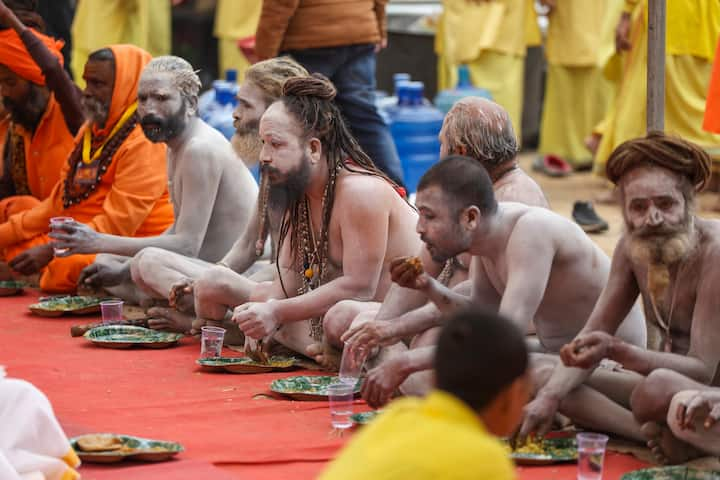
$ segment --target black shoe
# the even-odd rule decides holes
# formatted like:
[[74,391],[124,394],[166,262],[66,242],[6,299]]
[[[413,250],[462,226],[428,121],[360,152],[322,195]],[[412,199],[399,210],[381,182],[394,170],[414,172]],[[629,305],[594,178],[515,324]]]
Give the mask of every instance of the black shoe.
[[607,222],[597,215],[591,203],[586,201],[576,201],[573,206],[572,218],[587,233],[598,233],[608,230],[609,227]]

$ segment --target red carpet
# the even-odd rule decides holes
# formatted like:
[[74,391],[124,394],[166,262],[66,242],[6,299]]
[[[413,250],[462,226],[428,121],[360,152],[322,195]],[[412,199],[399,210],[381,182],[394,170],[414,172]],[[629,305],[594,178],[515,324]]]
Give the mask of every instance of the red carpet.
[[[313,479],[347,438],[338,438],[332,434],[327,407],[324,402],[299,402],[254,396],[268,392],[269,381],[289,374],[245,375],[202,373],[194,363],[199,353],[199,341],[185,338],[179,347],[165,350],[117,350],[97,348],[82,338],[72,338],[69,333],[70,325],[94,321],[94,317],[68,318],[43,318],[30,315],[27,308],[37,297],[29,293],[24,296],[0,299],[3,327],[0,331],[0,364],[7,366],[8,376],[29,380],[48,396],[67,434],[71,436],[92,432],[112,432],[181,442],[186,449],[175,461],[158,464],[125,463],[109,466],[82,465],[83,478],[98,479],[231,479]],[[522,479],[575,479],[575,466],[520,468]],[[619,478],[621,472],[642,467],[641,463],[628,456],[615,454],[608,457],[606,479]]]

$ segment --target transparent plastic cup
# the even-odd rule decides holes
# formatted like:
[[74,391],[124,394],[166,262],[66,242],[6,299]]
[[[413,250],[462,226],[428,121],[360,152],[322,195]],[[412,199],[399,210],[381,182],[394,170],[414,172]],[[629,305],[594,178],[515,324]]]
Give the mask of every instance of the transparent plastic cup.
[[351,348],[349,344],[345,343],[343,350],[339,372],[339,378],[341,382],[353,385],[356,385],[360,378],[367,355],[364,349],[355,348]]
[[[75,220],[71,217],[52,217],[50,220],[50,227],[51,231],[61,231],[59,227],[61,225],[64,223],[69,223]],[[67,253],[68,249],[66,248],[54,248],[53,252],[55,256],[61,256]]]
[[121,322],[123,318],[122,314],[123,310],[123,300],[108,300],[100,303],[102,318],[102,324],[107,325],[116,324]]
[[607,435],[592,433],[579,433],[576,435],[578,450],[578,465],[577,480],[598,480],[602,479],[604,456],[608,439]]
[[329,404],[331,419],[332,428],[343,430],[351,427],[353,423],[351,419],[353,412],[354,384],[340,383],[330,385],[327,387],[329,399]]
[[226,330],[220,327],[206,326],[201,327],[201,358],[219,358],[221,355],[223,341]]

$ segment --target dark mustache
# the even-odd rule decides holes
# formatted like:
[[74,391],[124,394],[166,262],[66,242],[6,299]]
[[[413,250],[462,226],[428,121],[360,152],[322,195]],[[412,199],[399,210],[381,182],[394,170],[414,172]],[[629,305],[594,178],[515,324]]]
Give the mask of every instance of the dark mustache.
[[163,119],[155,115],[150,114],[143,117],[140,122],[142,126],[154,125],[158,125],[163,126],[165,123]]
[[657,227],[641,227],[635,230],[635,234],[641,237],[651,237],[668,236],[680,233],[686,232],[687,228],[684,226],[675,226],[661,225]]

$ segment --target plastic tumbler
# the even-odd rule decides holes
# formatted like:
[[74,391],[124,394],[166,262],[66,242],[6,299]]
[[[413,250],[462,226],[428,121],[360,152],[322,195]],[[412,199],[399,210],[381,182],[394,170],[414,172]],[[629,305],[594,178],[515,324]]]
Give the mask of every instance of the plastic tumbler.
[[205,326],[201,328],[201,358],[219,358],[221,354],[224,336],[226,329],[219,327]]
[[606,435],[594,433],[579,433],[576,435],[578,451],[578,467],[577,480],[600,480],[602,476],[604,457],[608,436]]
[[342,354],[341,362],[339,370],[339,378],[341,382],[353,385],[357,384],[362,372],[362,369],[367,356],[364,349],[352,348],[349,344],[345,343]]
[[354,384],[340,382],[340,383],[329,385],[327,388],[329,399],[329,403],[332,428],[343,430],[351,427],[353,423],[351,419],[353,412]]
[[110,300],[108,301],[104,301],[100,303],[101,310],[102,316],[102,323],[105,325],[116,324],[122,321],[123,304],[123,300]]
[[[69,223],[75,220],[71,217],[52,217],[50,220],[50,227],[51,231],[61,231],[58,227],[64,223]],[[68,250],[67,248],[54,248],[53,252],[55,256],[60,256],[66,254]]]

